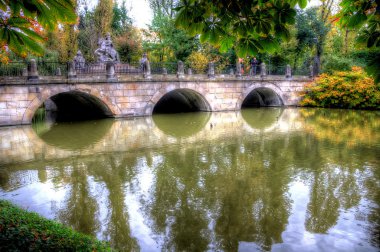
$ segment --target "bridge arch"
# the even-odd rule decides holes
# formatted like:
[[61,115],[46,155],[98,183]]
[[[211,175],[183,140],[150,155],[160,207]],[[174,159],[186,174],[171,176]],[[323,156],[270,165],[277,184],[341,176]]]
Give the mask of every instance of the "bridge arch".
[[236,109],[240,109],[243,107],[277,107],[285,105],[283,92],[276,85],[269,83],[264,84],[260,83],[254,83],[247,88],[238,99],[236,106]]
[[184,112],[207,111],[212,111],[211,105],[207,100],[205,95],[206,93],[202,87],[197,90],[189,87],[167,87],[159,90],[155,93],[145,108],[145,115],[151,115],[154,113],[177,113]]
[[58,99],[62,104],[64,97],[68,97],[72,100],[76,100],[77,104],[84,103],[91,105],[95,107],[106,117],[113,117],[116,115],[120,114],[120,109],[116,105],[112,103],[110,98],[97,90],[88,85],[80,85],[80,87],[72,86],[49,88],[44,89],[36,95],[29,104],[23,115],[22,122],[25,124],[30,124],[35,113],[40,106],[45,102],[50,99],[54,98]]

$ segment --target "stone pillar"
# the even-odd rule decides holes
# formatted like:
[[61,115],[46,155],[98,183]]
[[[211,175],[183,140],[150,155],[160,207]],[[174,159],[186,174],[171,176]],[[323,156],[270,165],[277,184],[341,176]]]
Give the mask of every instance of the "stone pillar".
[[289,64],[287,65],[286,66],[286,73],[285,74],[286,78],[291,78],[292,74],[291,72],[291,68]]
[[30,63],[28,65],[28,74],[27,79],[30,80],[35,80],[39,79],[38,71],[37,70],[37,64],[35,60],[36,59],[31,59]]
[[113,80],[117,79],[115,77],[115,67],[114,62],[111,61],[107,61],[106,64],[106,76],[107,80]]
[[28,69],[27,68],[23,68],[22,71],[22,75],[23,77],[27,77],[28,75]]
[[234,75],[234,71],[233,68],[230,68],[229,75],[232,75],[230,76]]
[[312,78],[314,77],[314,68],[312,63],[309,67],[309,77]]
[[177,77],[180,78],[184,78],[184,65],[182,61],[178,61],[177,67],[178,65],[177,72]]
[[73,61],[69,61],[68,64],[68,71],[67,75],[68,79],[72,79],[77,77],[76,71],[75,69],[75,65]]
[[143,74],[143,78],[150,79],[151,79],[151,72],[150,63],[148,59],[146,59],[145,63],[144,61]]
[[242,76],[241,71],[241,64],[238,60],[236,63],[236,77],[238,77],[238,78]]
[[166,68],[162,68],[162,73],[165,77],[168,73],[168,72]]
[[55,72],[56,77],[57,76],[61,76],[62,74],[61,73],[61,69],[58,67]]
[[192,75],[193,73],[192,74],[192,69],[190,68],[188,68],[188,75]]
[[215,64],[213,62],[209,62],[211,63],[208,63],[208,78],[215,78]]
[[267,74],[266,69],[266,64],[265,63],[261,63],[260,66],[260,75],[263,79]]

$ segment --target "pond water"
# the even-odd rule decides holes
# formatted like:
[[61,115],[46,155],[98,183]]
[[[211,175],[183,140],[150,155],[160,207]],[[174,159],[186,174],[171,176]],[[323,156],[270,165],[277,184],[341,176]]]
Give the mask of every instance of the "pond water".
[[239,112],[174,114],[124,120],[105,120],[0,128],[0,198],[9,200],[22,207],[70,226],[77,230],[110,242],[113,247],[123,251],[162,251],[375,251],[379,251],[380,215],[380,111],[365,111],[282,108],[245,109]]

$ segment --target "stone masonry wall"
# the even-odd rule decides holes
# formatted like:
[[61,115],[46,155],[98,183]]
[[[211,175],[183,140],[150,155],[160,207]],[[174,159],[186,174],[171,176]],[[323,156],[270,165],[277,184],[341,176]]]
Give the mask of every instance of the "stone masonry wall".
[[154,76],[150,79],[145,79],[139,76],[125,76],[115,81],[109,81],[95,77],[68,80],[68,79],[53,78],[28,81],[26,79],[0,80],[0,126],[8,125],[29,124],[38,108],[42,105],[44,101],[57,94],[65,92],[76,91],[85,93],[95,97],[107,106],[112,116],[117,117],[127,117],[151,115],[155,105],[164,95],[173,90],[180,89],[195,91],[198,95],[198,99],[203,99],[208,105],[208,111],[230,111],[239,110],[245,98],[249,93],[258,88],[267,88],[275,92],[281,99],[284,106],[296,106],[299,100],[299,92],[303,90],[304,85],[310,79],[302,78],[290,80],[283,77],[267,77],[263,79],[256,77],[237,78],[233,77],[217,77],[211,80],[204,76],[192,76],[180,79],[174,76]]

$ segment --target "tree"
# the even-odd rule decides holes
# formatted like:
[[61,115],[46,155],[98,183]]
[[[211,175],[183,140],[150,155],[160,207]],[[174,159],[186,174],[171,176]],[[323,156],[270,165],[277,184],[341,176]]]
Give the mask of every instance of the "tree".
[[380,55],[379,51],[380,47],[380,7],[378,1],[374,0],[358,0],[353,3],[349,0],[342,0],[340,4],[341,8],[340,12],[336,16],[335,22],[336,20],[343,28],[354,29],[359,30],[359,35],[357,39],[357,42],[377,51],[373,58],[369,63],[367,67],[367,72],[374,76],[376,82],[379,83],[380,81]]
[[99,2],[95,9],[94,16],[94,18],[96,30],[98,37],[104,37],[107,33],[111,32],[111,28],[113,17],[113,9],[114,3],[113,5],[113,0],[99,0]]
[[54,30],[58,23],[63,23],[74,24],[76,20],[75,8],[71,0],[46,0],[42,1],[32,0],[21,0],[17,1],[11,0],[2,0],[0,3],[0,42],[2,52],[9,50],[20,56],[25,57],[30,53],[38,55],[42,55],[44,51],[41,44],[44,42],[44,31]]
[[260,52],[268,51],[272,53],[279,45],[279,38],[289,39],[289,25],[295,24],[295,7],[297,3],[302,8],[306,7],[307,0],[286,0],[282,1],[272,0],[263,1],[227,0],[202,0],[198,1],[192,0],[182,0],[175,10],[178,11],[175,19],[176,25],[186,30],[192,35],[201,34],[200,38],[201,42],[207,41],[214,45],[220,45],[220,51],[226,51],[235,45],[237,54],[241,57],[248,55],[256,55]]
[[198,39],[194,36],[190,36],[183,31],[176,28],[174,23],[173,14],[170,6],[174,6],[175,2],[172,0],[158,0],[156,1],[150,0],[151,7],[152,7],[154,16],[153,17],[152,23],[149,27],[149,33],[145,33],[149,38],[144,43],[144,49],[150,51],[152,56],[157,57],[159,61],[169,60],[185,60],[190,54],[194,50],[198,47]]
[[125,7],[125,2],[124,0],[120,6],[115,2],[115,3],[113,7],[113,16],[111,25],[111,29],[114,34],[119,35],[131,28],[132,24],[132,19],[128,16],[128,12],[126,6]]

